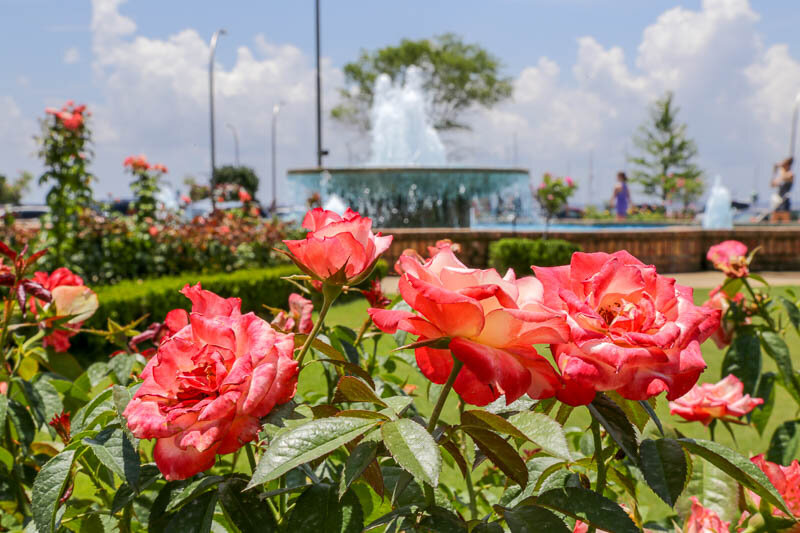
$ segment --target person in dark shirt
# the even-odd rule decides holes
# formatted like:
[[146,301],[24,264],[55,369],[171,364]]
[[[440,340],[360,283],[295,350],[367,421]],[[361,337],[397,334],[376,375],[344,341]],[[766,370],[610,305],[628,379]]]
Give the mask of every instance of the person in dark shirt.
[[773,202],[774,208],[771,219],[774,222],[789,222],[791,219],[790,213],[791,209],[790,193],[793,185],[794,175],[791,169],[793,162],[793,157],[789,157],[774,166],[775,175],[771,182],[771,186],[777,189],[777,193],[773,195]]

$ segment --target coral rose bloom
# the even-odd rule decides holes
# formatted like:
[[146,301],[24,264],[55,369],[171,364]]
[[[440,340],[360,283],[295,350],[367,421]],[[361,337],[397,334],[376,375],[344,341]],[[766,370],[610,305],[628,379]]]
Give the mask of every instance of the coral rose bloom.
[[683,529],[683,533],[728,533],[730,526],[730,522],[723,521],[716,512],[703,506],[695,496],[691,496],[691,500],[692,504],[690,514]]
[[317,279],[339,285],[347,284],[351,285],[362,281],[372,270],[377,259],[391,245],[392,237],[373,234],[371,219],[360,215],[348,208],[343,217],[334,212],[316,208],[306,214],[302,226],[310,231],[304,240],[284,240],[290,252],[290,258],[305,272]]
[[748,395],[743,395],[743,383],[735,376],[731,374],[716,384],[706,383],[694,386],[688,393],[676,400],[669,403],[671,414],[676,414],[688,421],[700,421],[706,426],[716,419],[721,419],[725,421],[735,421],[763,403],[763,398],[752,398]]
[[546,308],[541,304],[542,286],[533,276],[517,280],[512,269],[502,278],[495,269],[483,270],[466,268],[456,257],[449,246],[444,246],[424,264],[410,254],[399,258],[397,270],[404,273],[399,282],[399,290],[403,298],[420,315],[398,310],[369,309],[372,319],[381,330],[392,333],[400,329],[419,336],[418,341],[444,338],[448,340],[448,349],[437,349],[430,346],[417,347],[415,351],[417,364],[424,375],[435,383],[444,384],[453,369],[453,357],[464,363],[453,387],[466,403],[484,406],[505,393],[508,404],[526,393],[533,398],[551,397],[560,386],[559,378],[550,363],[533,349],[533,344],[564,342],[569,332],[562,314]]
[[597,391],[615,390],[629,400],[643,400],[665,391],[669,400],[680,397],[691,389],[706,366],[701,356],[700,345],[718,326],[720,312],[693,305],[691,288],[676,285],[675,280],[657,274],[654,266],[647,266],[624,250],[613,254],[599,253],[574,253],[570,265],[544,268],[532,267],[544,288],[543,302],[547,307],[565,311],[570,331],[570,341],[551,347],[564,383],[559,399],[572,405],[589,404]]
[[709,248],[706,258],[718,269],[725,273],[727,277],[738,278],[747,276],[749,272],[749,267],[747,259],[748,250],[746,245],[738,241],[733,240],[729,240],[720,243]]
[[[68,311],[73,307],[72,302],[77,298],[92,298],[96,301],[96,296],[88,287],[84,287],[84,280],[65,267],[60,267],[49,274],[41,271],[34,272],[33,280],[52,293],[55,307],[57,314],[72,314]],[[77,334],[84,320],[93,313],[96,308],[96,304],[86,317],[76,317],[61,326],[43,339],[43,347],[52,346],[56,352],[67,352],[70,347],[70,338]],[[45,302],[37,299],[30,299],[31,312],[36,313],[36,305],[44,306]],[[80,289],[71,289],[67,287],[80,287]]]
[[309,334],[313,328],[312,312],[313,314],[313,302],[296,293],[291,293],[288,300],[289,306],[289,313],[282,310],[273,318],[271,325],[287,332],[291,331],[303,334]]
[[[752,462],[762,470],[783,498],[789,509],[796,517],[800,515],[800,463],[795,459],[790,465],[786,466],[779,465],[765,460],[764,453],[751,458]],[[748,493],[757,508],[760,504],[760,497],[753,492],[748,490]],[[800,532],[800,524],[796,524],[788,529],[781,530],[790,533],[796,533]],[[785,513],[778,509],[773,509],[773,516],[786,517]]]
[[186,286],[181,292],[192,301],[192,313],[174,312],[168,317],[169,327],[183,326],[175,334],[162,340],[157,353],[147,364],[142,373],[143,382],[124,413],[132,433],[139,438],[157,438],[154,454],[156,465],[168,480],[183,479],[213,467],[216,454],[231,453],[256,438],[261,425],[259,419],[269,413],[275,405],[289,401],[296,391],[298,364],[293,358],[293,335],[278,333],[253,313],[241,315],[239,298],[224,299],[198,286]]
[[[709,295],[709,300],[702,305],[711,309],[718,309],[720,312],[720,326],[712,333],[711,338],[720,350],[730,344],[732,339],[734,323],[730,320],[725,320],[724,318],[730,306],[731,301],[739,303],[745,298],[741,292],[730,298],[722,289],[721,285],[711,291]],[[751,322],[749,318],[745,322],[747,323]]]

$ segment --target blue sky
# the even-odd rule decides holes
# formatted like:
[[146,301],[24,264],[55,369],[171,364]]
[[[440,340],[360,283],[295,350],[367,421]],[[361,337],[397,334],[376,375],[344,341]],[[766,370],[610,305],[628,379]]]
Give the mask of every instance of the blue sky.
[[[449,139],[452,145],[472,153],[473,163],[508,163],[512,135],[517,134],[521,162],[529,166],[534,177],[546,170],[573,173],[578,180],[586,179],[591,152],[597,186],[609,183],[637,124],[644,118],[646,103],[666,89],[675,90],[686,120],[701,149],[701,160],[710,175],[720,173],[735,192],[748,193],[757,178],[762,193],[771,162],[785,153],[791,97],[800,89],[800,13],[794,1],[713,0],[680,2],[628,0],[605,2],[585,0],[452,0],[426,1],[322,0],[322,46],[325,59],[326,107],[335,104],[335,90],[341,83],[340,68],[362,50],[452,31],[483,45],[502,60],[517,89],[514,101],[489,112],[477,109],[472,116],[474,132]],[[229,30],[218,48],[218,159],[224,163],[233,157],[226,121],[238,126],[242,139],[242,160],[267,178],[268,111],[278,98],[288,101],[281,128],[279,169],[313,164],[313,1],[223,2],[204,0],[98,0],[88,1],[0,0],[0,9],[10,22],[0,36],[0,99],[10,118],[0,128],[0,173],[14,175],[20,168],[39,172],[30,141],[43,108],[71,98],[95,108],[97,190],[101,194],[127,195],[127,179],[120,168],[123,156],[143,152],[169,166],[174,184],[190,173],[201,179],[208,165],[202,46],[219,26]],[[332,164],[345,162],[346,142],[367,153],[368,141],[328,122],[326,129]],[[290,194],[288,184],[281,182],[281,195]],[[267,185],[259,196],[268,200]]]

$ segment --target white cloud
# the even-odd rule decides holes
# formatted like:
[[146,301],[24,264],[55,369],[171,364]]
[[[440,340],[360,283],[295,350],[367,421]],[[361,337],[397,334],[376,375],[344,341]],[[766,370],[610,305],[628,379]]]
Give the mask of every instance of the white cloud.
[[70,47],[64,52],[63,62],[68,65],[77,63],[80,59],[80,53],[77,47]]
[[0,122],[0,160],[4,161],[4,166],[0,169],[0,173],[12,176],[21,171],[31,169],[25,164],[28,158],[36,149],[36,145],[30,133],[37,131],[37,126],[35,121],[25,116],[13,96],[0,94],[0,106],[4,111],[5,119]]
[[[800,86],[800,63],[792,57],[784,44],[765,49],[755,27],[758,17],[746,0],[704,0],[699,11],[678,7],[665,11],[644,32],[630,68],[624,51],[618,47],[605,48],[589,35],[577,39],[578,55],[569,77],[563,67],[541,57],[535,66],[526,68],[515,81],[515,101],[492,110],[479,112],[475,128],[479,138],[462,140],[479,147],[479,157],[507,162],[512,133],[517,134],[523,164],[529,165],[535,180],[542,171],[566,172],[569,167],[581,185],[580,200],[606,198],[616,169],[625,167],[624,152],[632,150],[631,137],[646,115],[647,104],[667,90],[675,91],[681,120],[688,123],[688,132],[699,144],[700,162],[710,176],[720,173],[739,198],[747,197],[754,186],[753,167],[760,163],[758,188],[765,194],[771,162],[785,156],[788,139],[789,116],[795,93]],[[594,192],[587,187],[589,153],[593,152],[595,183]]]

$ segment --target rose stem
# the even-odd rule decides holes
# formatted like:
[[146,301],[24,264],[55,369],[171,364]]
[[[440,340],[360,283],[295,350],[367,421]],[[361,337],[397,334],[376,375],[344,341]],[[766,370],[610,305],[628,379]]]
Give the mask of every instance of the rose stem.
[[299,367],[302,365],[303,360],[313,341],[321,329],[326,315],[333,302],[342,291],[342,287],[337,285],[332,285],[325,282],[322,289],[323,295],[323,304],[318,317],[317,321],[302,347],[297,359]]

